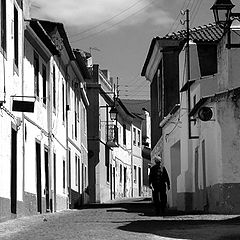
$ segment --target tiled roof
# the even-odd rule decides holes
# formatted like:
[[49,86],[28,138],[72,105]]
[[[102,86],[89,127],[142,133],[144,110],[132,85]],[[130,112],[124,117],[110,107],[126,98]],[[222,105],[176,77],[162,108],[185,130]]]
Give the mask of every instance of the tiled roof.
[[[217,42],[222,38],[224,30],[222,28],[215,24],[208,24],[210,25],[206,25],[190,29],[189,34],[190,32],[190,38],[192,41],[203,42]],[[186,38],[187,32],[186,30],[182,30],[175,33],[174,32],[166,35],[162,39],[180,40],[185,40]]]

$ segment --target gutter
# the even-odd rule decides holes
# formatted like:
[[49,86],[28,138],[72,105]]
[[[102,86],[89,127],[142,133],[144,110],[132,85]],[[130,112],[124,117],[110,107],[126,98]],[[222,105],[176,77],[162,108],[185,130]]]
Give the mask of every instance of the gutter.
[[160,123],[159,125],[161,128],[165,126],[166,124],[172,117],[179,109],[180,108],[180,104],[176,104],[172,109],[167,116],[163,118],[163,119]]
[[86,91],[82,82],[80,84],[80,89],[83,99],[84,102],[86,106],[89,106],[90,104],[87,96]]

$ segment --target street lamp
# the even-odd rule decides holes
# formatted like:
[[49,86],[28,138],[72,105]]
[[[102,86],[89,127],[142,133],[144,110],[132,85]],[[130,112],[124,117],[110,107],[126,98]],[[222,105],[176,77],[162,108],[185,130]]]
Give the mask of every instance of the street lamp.
[[215,22],[220,26],[224,28],[226,34],[227,32],[228,36],[228,42],[226,46],[228,48],[239,48],[240,46],[240,44],[232,44],[231,41],[231,30],[230,28],[232,23],[234,19],[240,20],[240,13],[232,13],[231,11],[234,6],[236,6],[230,1],[232,0],[216,0],[214,4],[210,9],[213,11]]
[[109,112],[110,114],[110,119],[112,120],[116,120],[117,118],[118,111],[117,110],[115,106],[112,106]]
[[230,20],[231,9],[236,5],[232,4],[231,0],[216,0],[214,4],[211,8],[212,12],[213,10],[214,17],[216,24],[220,25],[224,25],[225,26]]

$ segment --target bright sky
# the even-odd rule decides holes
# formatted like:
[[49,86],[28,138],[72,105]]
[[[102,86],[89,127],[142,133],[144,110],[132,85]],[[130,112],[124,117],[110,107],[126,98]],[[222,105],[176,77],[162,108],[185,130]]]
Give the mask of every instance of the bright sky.
[[[170,32],[176,31],[185,28],[180,23],[180,19],[184,20],[186,17],[180,14],[180,10],[190,9],[190,19],[191,27],[207,24],[213,22],[213,15],[210,8],[216,0],[30,0],[31,4],[31,16],[37,18],[50,20],[63,23],[73,48],[78,48],[88,52],[90,48],[96,48],[101,51],[91,50],[94,63],[98,63],[101,69],[108,69],[115,82],[118,76],[119,82],[120,98],[143,99],[149,99],[149,89],[150,83],[140,76],[143,65],[152,39],[157,36],[163,36]],[[231,1],[236,5],[240,5],[236,0]]]

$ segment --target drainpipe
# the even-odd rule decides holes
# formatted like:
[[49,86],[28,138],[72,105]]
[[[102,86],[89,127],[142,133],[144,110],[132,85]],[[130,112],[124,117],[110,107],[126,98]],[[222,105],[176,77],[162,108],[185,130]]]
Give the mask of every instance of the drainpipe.
[[48,88],[47,107],[47,113],[48,131],[48,149],[49,167],[49,174],[50,172],[49,181],[49,190],[50,208],[51,212],[53,212],[53,203],[52,184],[52,176],[53,178],[52,169],[52,162],[53,158],[52,151],[52,100],[51,96],[52,82],[52,77],[51,58],[49,61],[49,80]]
[[133,197],[134,194],[133,189],[133,126],[131,123],[131,151],[130,149],[131,153],[130,151],[131,155],[131,196]]
[[66,160],[67,178],[67,190],[68,200],[67,198],[68,204],[68,208],[71,208],[71,182],[70,178],[69,171],[71,171],[69,161],[70,161],[68,151],[69,151],[68,136],[68,113],[69,109],[67,109],[68,101],[68,85],[70,88],[70,83],[71,82],[67,81],[71,79],[68,79],[68,69],[71,64],[71,60],[70,59],[67,65],[66,64],[65,80],[66,78],[65,97],[65,110],[66,116],[65,114],[66,120]]
[[[23,197],[22,199],[24,199],[25,183],[25,125],[24,118],[24,114],[22,111],[22,151],[23,171],[22,187],[22,191]],[[24,17],[25,17],[23,12],[22,30],[22,63],[22,96],[24,96],[24,54],[24,33],[26,28],[25,25]],[[4,62],[4,57],[3,60]]]

